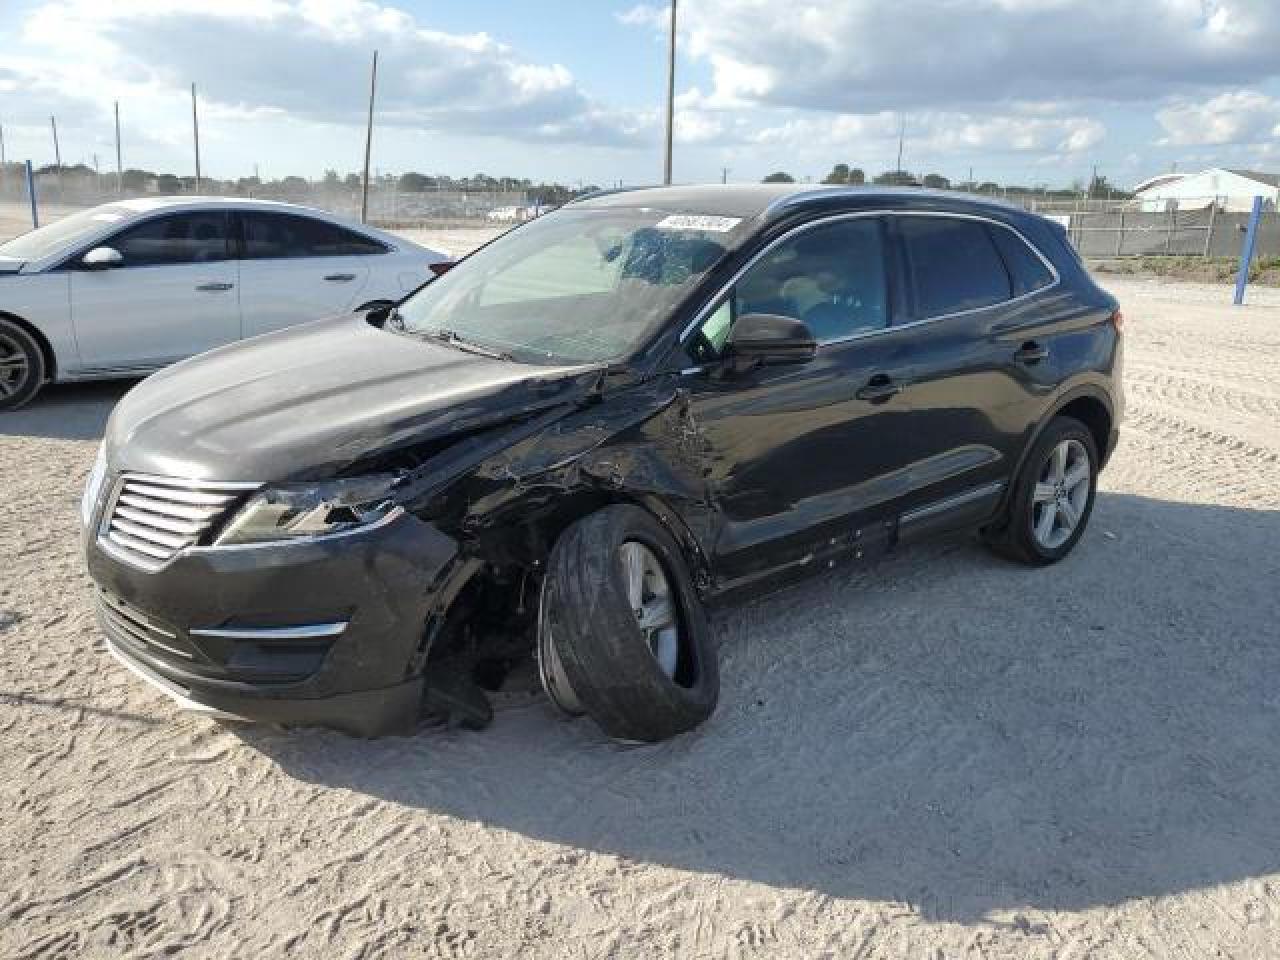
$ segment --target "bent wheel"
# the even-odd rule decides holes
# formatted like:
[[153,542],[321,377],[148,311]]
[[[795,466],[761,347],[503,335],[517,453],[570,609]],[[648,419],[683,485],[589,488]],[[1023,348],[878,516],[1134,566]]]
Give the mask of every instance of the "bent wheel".
[[621,740],[658,741],[696,726],[714,710],[719,688],[718,668],[704,614],[693,587],[682,554],[672,538],[650,514],[633,506],[612,506],[582,519],[564,531],[553,550],[542,589],[538,634],[538,661],[543,686],[552,702],[569,715],[588,714],[610,735]]

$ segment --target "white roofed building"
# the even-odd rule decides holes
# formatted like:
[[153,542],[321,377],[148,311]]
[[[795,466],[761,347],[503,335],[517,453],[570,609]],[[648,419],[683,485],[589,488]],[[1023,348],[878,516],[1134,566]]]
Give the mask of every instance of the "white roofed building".
[[1134,200],[1145,212],[1157,212],[1172,208],[1182,210],[1206,208],[1215,202],[1220,210],[1236,212],[1251,211],[1254,196],[1262,195],[1267,202],[1266,209],[1275,210],[1280,206],[1280,174],[1224,168],[1211,168],[1198,173],[1158,175],[1140,183],[1134,189]]

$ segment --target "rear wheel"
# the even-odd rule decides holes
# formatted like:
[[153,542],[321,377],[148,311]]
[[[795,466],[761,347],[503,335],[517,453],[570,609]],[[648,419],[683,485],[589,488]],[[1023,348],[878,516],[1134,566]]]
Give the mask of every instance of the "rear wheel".
[[682,554],[672,538],[651,515],[637,507],[622,505],[604,508],[569,527],[554,545],[543,586],[538,631],[539,667],[543,685],[551,700],[567,714],[588,714],[613,738],[635,741],[658,741],[690,729],[712,714],[719,694],[718,666],[709,630]]
[[45,366],[44,355],[34,337],[23,327],[10,321],[0,319],[0,412],[19,408],[35,396],[45,379]]
[[998,553],[1023,563],[1041,565],[1057,562],[1070,552],[1083,534],[1091,514],[1096,491],[1098,456],[1092,433],[1082,424],[1070,417],[1059,417],[1052,421],[1037,440],[1025,463],[1012,491],[1007,512],[999,524],[984,531],[984,540]]

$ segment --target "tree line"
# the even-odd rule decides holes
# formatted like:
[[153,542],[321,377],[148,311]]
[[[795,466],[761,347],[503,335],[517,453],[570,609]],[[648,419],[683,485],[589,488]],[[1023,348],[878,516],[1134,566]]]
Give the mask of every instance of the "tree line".
[[[568,185],[507,176],[496,177],[481,173],[463,177],[412,172],[400,174],[381,174],[371,179],[371,186],[379,190],[397,190],[404,193],[422,193],[434,191],[473,193],[522,192],[546,205],[563,204],[573,197],[598,190],[596,185]],[[344,174],[330,168],[318,181],[291,174],[270,180],[254,176],[226,180],[203,176],[200,181],[201,191],[223,194],[249,194],[258,192],[301,195],[319,192],[335,194],[359,191],[362,185],[362,175],[353,172]],[[155,192],[161,194],[191,193],[197,189],[195,177],[129,167],[121,172],[120,185],[125,193]],[[99,172],[84,164],[49,164],[33,170],[39,176],[56,175],[68,187],[100,186],[103,191],[116,189],[116,171]],[[10,162],[0,167],[0,176],[9,184],[19,183],[25,175],[25,164]]]
[[[906,170],[892,170],[879,173],[870,180],[873,185],[922,187],[942,190],[953,189],[968,192],[992,194],[999,193],[1034,194],[1050,197],[1072,198],[1085,193],[1091,198],[1128,199],[1132,193],[1117,188],[1109,183],[1105,175],[1095,174],[1086,186],[1083,181],[1074,181],[1070,187],[1051,189],[1045,187],[1008,184],[1003,185],[992,181],[959,181],[954,183],[948,178],[935,172],[921,176]],[[829,185],[863,185],[868,183],[865,170],[838,162],[820,182]],[[797,178],[784,171],[776,171],[762,178],[764,183],[795,183]]]

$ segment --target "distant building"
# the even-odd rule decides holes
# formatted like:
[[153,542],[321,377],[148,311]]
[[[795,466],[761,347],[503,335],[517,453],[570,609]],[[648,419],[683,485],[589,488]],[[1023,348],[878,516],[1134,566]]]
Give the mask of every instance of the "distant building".
[[1183,210],[1205,208],[1216,202],[1220,210],[1237,212],[1251,210],[1254,196],[1262,195],[1267,202],[1267,208],[1273,210],[1280,208],[1280,174],[1218,168],[1211,168],[1198,173],[1158,175],[1140,183],[1134,189],[1134,199],[1143,211],[1157,212],[1172,208]]

